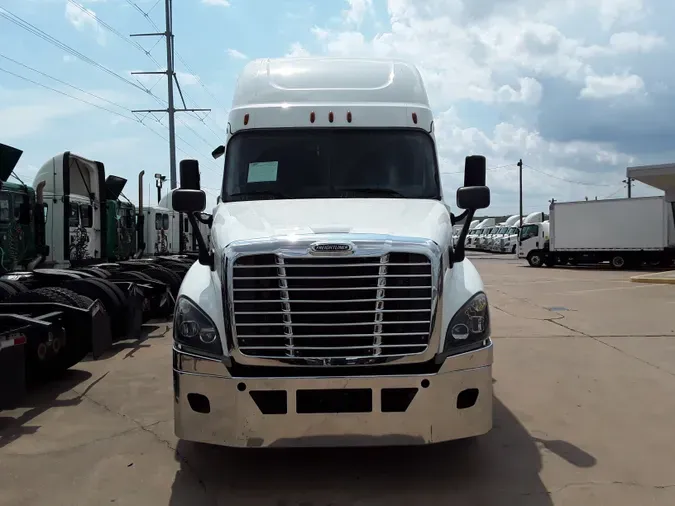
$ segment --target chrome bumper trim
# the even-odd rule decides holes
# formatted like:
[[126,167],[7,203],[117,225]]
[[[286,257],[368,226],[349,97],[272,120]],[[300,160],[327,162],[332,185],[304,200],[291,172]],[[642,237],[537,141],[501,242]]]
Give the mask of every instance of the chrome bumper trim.
[[[187,440],[236,447],[294,446],[364,446],[426,444],[480,435],[492,428],[492,344],[483,349],[448,358],[437,374],[336,377],[232,378],[222,373],[228,371],[220,362],[198,360],[174,350],[176,364],[182,366],[182,370],[174,368],[175,403],[174,408],[176,436]],[[298,413],[296,395],[299,390],[343,390],[352,388],[372,390],[372,408],[369,412],[351,413],[307,414]],[[285,391],[287,405],[286,414],[264,414],[250,395],[251,391]],[[382,412],[381,390],[388,389],[418,389],[405,412]],[[457,409],[457,395],[468,389],[478,389],[478,398],[470,408]],[[191,408],[188,394],[199,394],[208,397],[210,408],[208,413],[200,413]]]

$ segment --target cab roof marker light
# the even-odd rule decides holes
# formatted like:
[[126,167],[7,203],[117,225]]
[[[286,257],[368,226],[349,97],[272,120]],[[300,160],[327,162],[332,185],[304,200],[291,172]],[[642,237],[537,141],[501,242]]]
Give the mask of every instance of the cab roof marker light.
[[352,115],[351,111],[348,111],[347,114],[346,119],[347,117],[347,122],[350,123],[352,122]]
[[418,123],[418,119],[417,114],[418,113],[414,112],[412,114],[412,119],[414,124],[416,124]]
[[249,121],[249,113],[246,113],[244,116],[244,124],[245,126],[248,125]]
[[311,112],[310,115],[310,122],[313,123],[315,122],[315,118],[316,118],[315,112]]
[[330,123],[333,123],[334,119],[334,114],[331,110],[331,112],[329,112],[328,118]]

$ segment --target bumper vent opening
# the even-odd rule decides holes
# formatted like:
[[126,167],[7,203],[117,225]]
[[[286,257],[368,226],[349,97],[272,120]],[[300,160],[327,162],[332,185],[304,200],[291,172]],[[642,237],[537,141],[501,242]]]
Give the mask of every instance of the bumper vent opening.
[[188,402],[193,411],[203,414],[207,414],[211,411],[210,407],[210,403],[209,399],[205,395],[194,393],[188,393],[187,398]]
[[270,415],[277,414],[287,414],[287,392],[284,390],[275,390],[273,391],[250,391],[250,395],[262,414]]
[[457,399],[457,409],[466,409],[474,406],[478,398],[479,394],[479,389],[474,388],[464,390],[458,394]]
[[296,399],[297,413],[302,414],[354,413],[367,413],[372,412],[372,389],[340,389],[334,390],[330,390],[298,390],[296,393]]
[[233,286],[234,324],[238,349],[246,356],[274,359],[285,358],[312,365],[325,365],[326,361],[344,360],[346,364],[367,363],[373,360],[422,354],[427,350],[432,318],[432,263],[426,255],[415,253],[392,252],[380,256],[324,257],[308,257],[288,258],[273,254],[240,256],[233,265]]
[[381,406],[382,412],[405,412],[408,408],[417,394],[418,390],[417,388],[385,388],[381,390]]

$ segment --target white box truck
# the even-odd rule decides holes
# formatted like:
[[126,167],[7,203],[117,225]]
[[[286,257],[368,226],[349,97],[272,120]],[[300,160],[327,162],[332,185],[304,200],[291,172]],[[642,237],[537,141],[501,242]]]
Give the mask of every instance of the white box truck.
[[173,367],[175,431],[181,439],[235,447],[423,444],[479,436],[492,428],[492,350],[487,299],[480,276],[464,253],[464,241],[476,209],[489,206],[489,190],[485,185],[485,157],[466,157],[464,187],[457,190],[457,207],[466,210],[464,226],[454,248],[451,227],[458,219],[449,212],[450,199],[443,196],[433,129],[433,117],[420,73],[412,64],[386,60],[302,58],[259,60],[249,63],[238,80],[229,116],[226,143],[214,151],[214,156],[225,155],[221,199],[213,211],[209,249],[194,224],[195,214],[205,208],[205,194],[199,187],[199,167],[195,160],[182,160],[180,188],[173,193],[173,209],[188,213],[200,246],[200,258],[185,276],[177,298],[174,322]]
[[527,259],[531,266],[609,262],[616,269],[647,263],[651,265],[670,265],[675,257],[675,205],[661,197],[652,197],[597,200],[570,202],[552,202],[549,223],[524,225],[521,231],[519,257]]

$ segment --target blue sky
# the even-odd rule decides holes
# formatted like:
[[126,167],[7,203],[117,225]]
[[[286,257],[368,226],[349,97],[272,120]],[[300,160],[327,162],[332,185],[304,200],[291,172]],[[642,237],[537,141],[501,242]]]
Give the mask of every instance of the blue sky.
[[[209,158],[210,151],[222,141],[236,75],[250,59],[296,55],[382,56],[409,59],[422,69],[437,120],[438,146],[446,188],[452,192],[460,182],[463,156],[474,153],[485,154],[491,168],[488,181],[493,190],[493,213],[512,214],[517,206],[517,159],[524,158],[525,210],[543,210],[551,197],[562,200],[625,195],[622,183],[627,165],[675,162],[674,136],[673,51],[667,24],[675,15],[675,5],[664,0],[421,0],[182,0],[174,2],[174,26],[178,76],[188,107],[212,108],[208,117],[182,114],[177,124],[179,157],[200,159],[203,183],[214,196],[220,184],[220,163]],[[137,201],[137,171],[146,170],[145,196],[153,173],[169,174],[166,115],[147,116],[131,114],[131,109],[162,108],[167,92],[164,76],[131,76],[131,71],[163,68],[166,56],[163,40],[155,37],[134,38],[151,56],[138,49],[127,35],[164,29],[164,0],[0,0],[0,68],[34,82],[0,71],[0,141],[25,150],[17,172],[30,182],[38,167],[57,153],[68,150],[105,163],[108,172],[129,178],[126,195]],[[105,72],[9,21],[27,22],[118,75]],[[637,184],[635,195],[654,194],[649,188]],[[105,111],[66,96],[61,92],[109,110]]]

